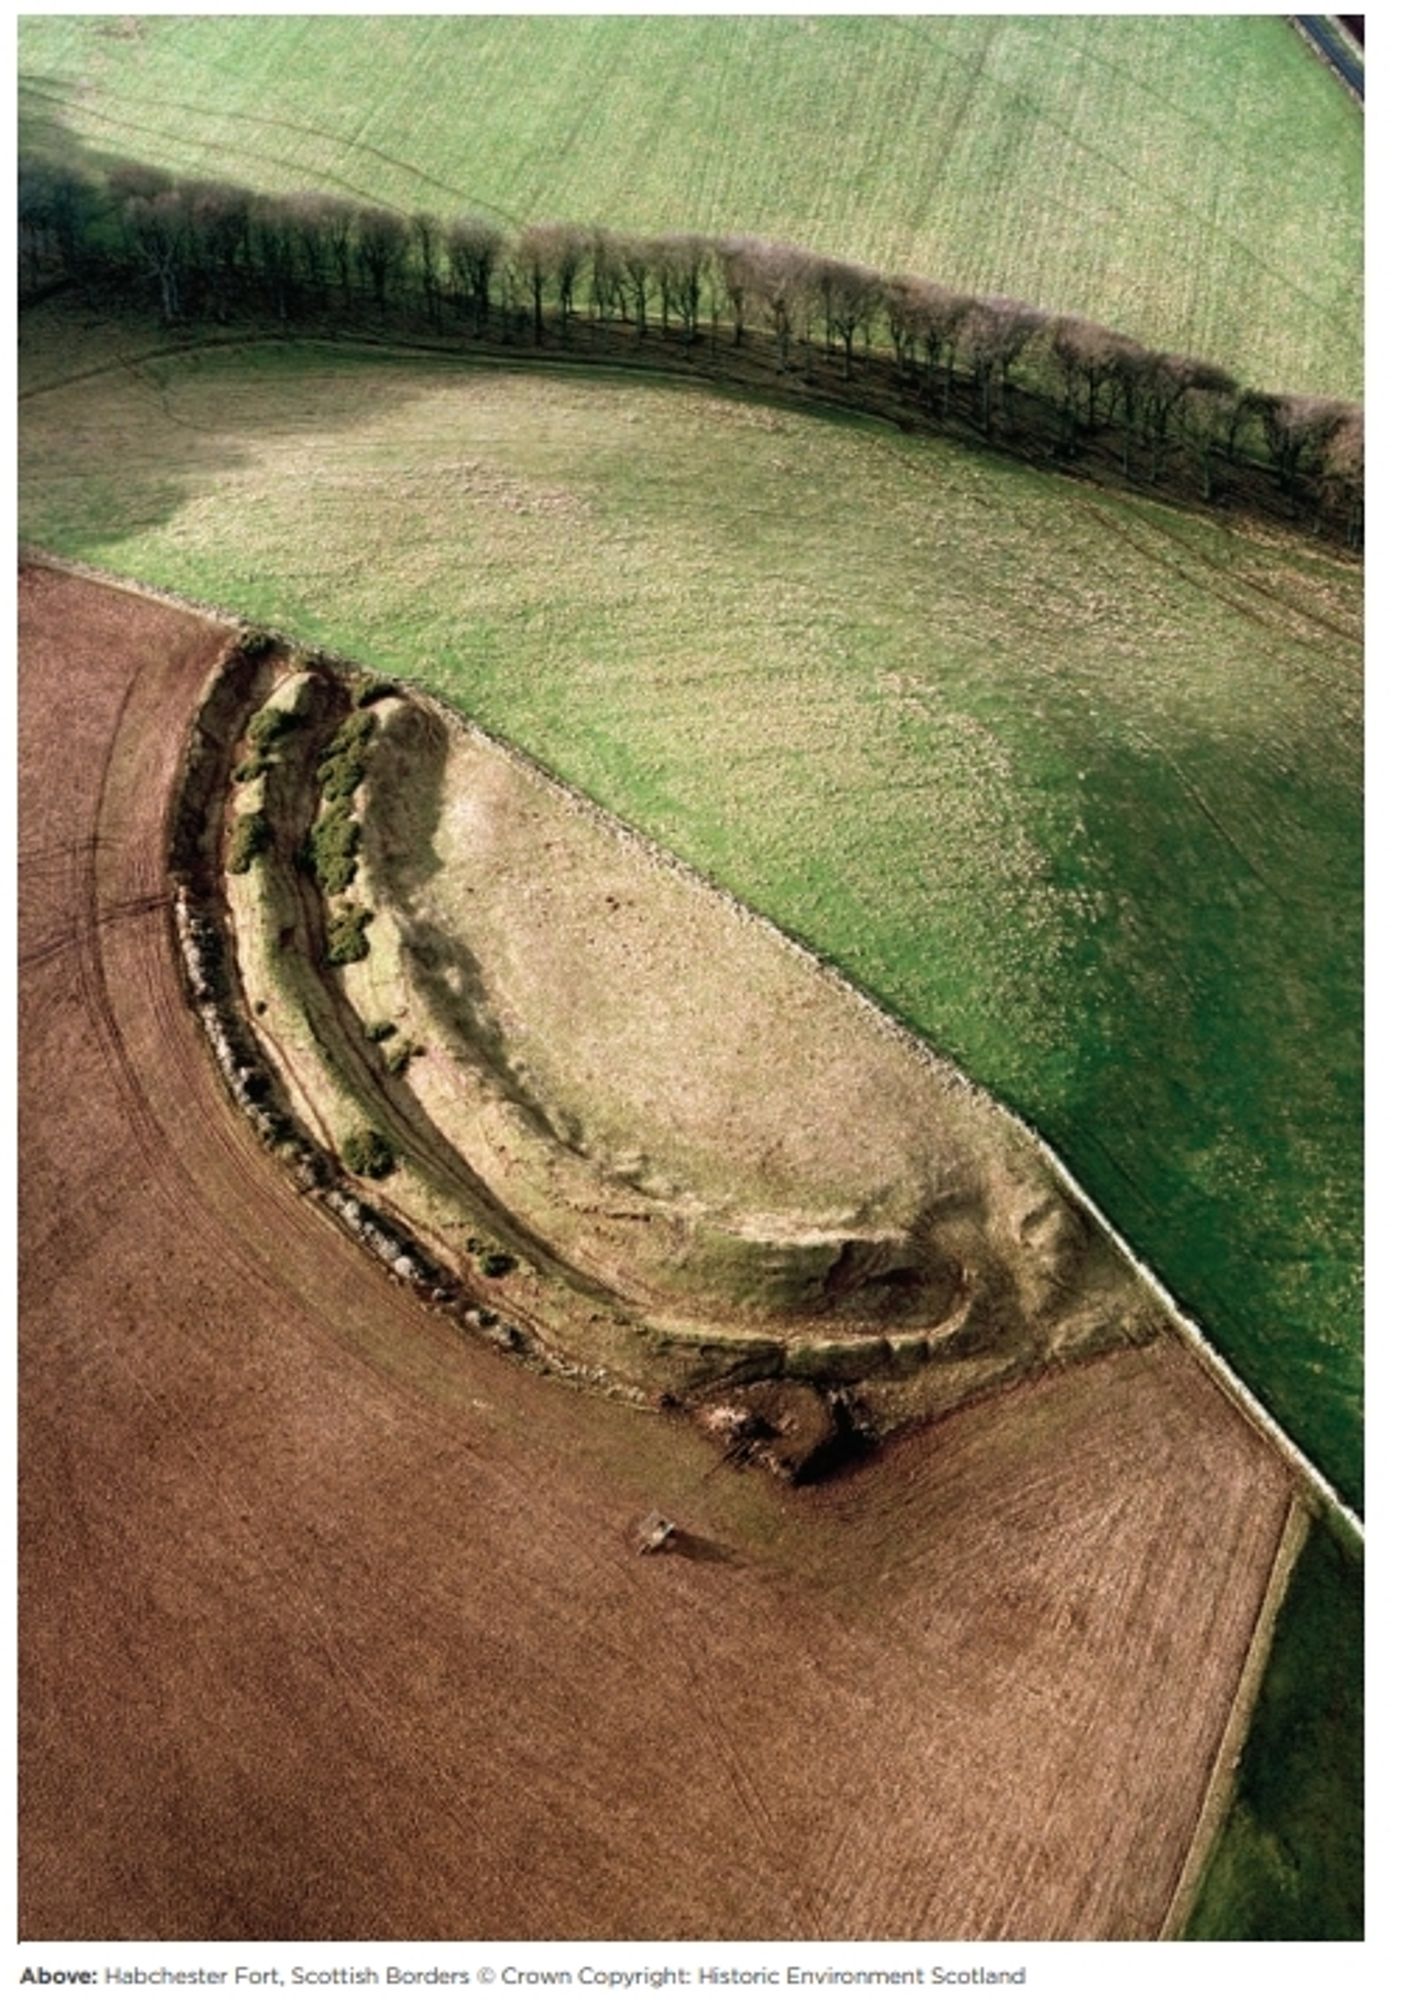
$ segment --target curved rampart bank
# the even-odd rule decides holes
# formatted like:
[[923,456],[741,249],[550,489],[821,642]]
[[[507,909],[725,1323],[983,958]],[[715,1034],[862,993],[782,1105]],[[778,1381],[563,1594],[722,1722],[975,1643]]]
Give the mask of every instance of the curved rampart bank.
[[207,700],[179,823],[200,833],[211,918],[227,937],[236,1005],[303,1148],[390,1220],[389,1244],[420,1243],[431,1285],[499,1337],[611,1389],[708,1401],[728,1388],[742,1426],[762,1397],[805,1433],[816,1427],[781,1380],[862,1404],[882,1424],[946,1409],[984,1388],[1060,1359],[1151,1336],[1164,1318],[1023,1130],[948,1065],[925,1061],[859,997],[758,920],[489,738],[407,691],[270,652],[256,669],[237,651]]

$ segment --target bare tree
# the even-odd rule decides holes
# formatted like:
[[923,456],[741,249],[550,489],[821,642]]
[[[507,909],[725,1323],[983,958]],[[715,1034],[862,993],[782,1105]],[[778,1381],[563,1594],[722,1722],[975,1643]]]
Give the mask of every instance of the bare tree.
[[1123,474],[1130,479],[1132,474],[1132,456],[1144,388],[1154,357],[1138,343],[1123,336],[1114,335],[1111,342],[1106,377],[1112,391],[1112,411],[1120,416],[1123,435]]
[[520,232],[514,244],[513,261],[518,275],[530,299],[534,341],[542,345],[544,336],[544,299],[555,280],[561,224],[540,223],[528,226]]
[[84,173],[55,163],[21,160],[17,177],[19,245],[32,284],[49,268],[75,275],[86,258],[99,204],[99,187]]
[[157,282],[161,317],[167,322],[181,317],[189,254],[189,217],[186,202],[178,189],[171,187],[150,197],[135,196],[126,203],[125,223],[141,264]]
[[956,370],[962,344],[963,332],[975,302],[970,296],[921,280],[915,286],[916,304],[929,387],[933,394],[938,370],[943,367],[942,415],[949,414]]
[[299,258],[299,230],[288,203],[281,197],[257,197],[252,203],[250,215],[250,238],[253,263],[266,296],[281,322],[287,322],[295,303]]
[[669,320],[673,302],[672,277],[673,248],[671,238],[663,235],[646,238],[645,247],[649,257],[651,279],[656,289],[658,308],[659,333],[665,339],[669,330]]
[[1087,390],[1088,427],[1092,429],[1094,405],[1103,366],[1102,330],[1081,318],[1066,316],[1055,319],[1050,328],[1048,344],[1060,390],[1061,450],[1068,455],[1075,449],[1085,394]]
[[354,240],[354,264],[379,310],[385,309],[389,298],[400,289],[408,260],[410,245],[408,226],[403,218],[389,210],[364,207],[357,212]]
[[906,276],[890,276],[882,280],[880,300],[899,375],[906,379],[914,370],[923,317],[918,281]]
[[617,233],[597,225],[590,233],[589,254],[589,291],[598,325],[603,326],[616,314],[626,318],[626,280],[623,265],[621,239]]
[[447,251],[453,286],[458,299],[466,301],[476,332],[484,332],[489,321],[492,281],[504,247],[504,234],[497,227],[479,218],[460,218],[449,225],[447,231]]
[[760,247],[758,239],[738,234],[727,237],[718,243],[716,252],[723,291],[731,312],[733,345],[741,346],[745,339],[752,289],[753,260]]
[[972,302],[961,324],[961,344],[971,367],[982,429],[988,437],[992,431],[996,404],[1004,410],[1004,393],[1014,363],[1043,323],[1043,316],[1035,309],[1003,297],[989,297]]
[[1361,408],[1349,405],[1330,434],[1324,456],[1323,476],[1330,500],[1344,512],[1346,546],[1356,549],[1362,546],[1364,509],[1364,414]]
[[690,344],[697,336],[702,294],[712,247],[709,238],[693,233],[674,233],[658,239],[658,279],[663,299],[664,323],[667,310],[674,312],[681,327],[684,341]]
[[790,344],[802,324],[811,275],[811,259],[793,245],[751,240],[744,254],[749,296],[758,303],[775,337],[777,366],[782,373],[787,368]]
[[821,301],[824,305],[827,339],[836,333],[843,346],[845,360],[844,379],[852,379],[855,342],[861,334],[866,339],[872,321],[882,304],[882,282],[877,273],[863,266],[829,260],[825,262],[819,286]]
[[316,295],[324,294],[334,277],[330,241],[330,200],[318,191],[305,191],[282,197],[288,225],[290,240],[300,275],[307,288]]
[[443,231],[440,219],[424,211],[412,215],[410,223],[410,236],[427,317],[434,322],[439,318],[441,263],[443,243]]
[[1222,453],[1228,463],[1234,465],[1242,454],[1243,440],[1252,433],[1261,429],[1261,410],[1263,399],[1259,392],[1241,387],[1233,399],[1228,414],[1222,441]]
[[1270,459],[1282,492],[1292,498],[1296,497],[1301,477],[1318,478],[1326,448],[1348,412],[1348,405],[1326,399],[1303,395],[1265,395],[1258,399],[1257,406]]
[[[1160,480],[1168,437],[1174,421],[1195,393],[1205,399],[1197,410],[1194,425],[1186,430],[1187,441],[1200,444],[1202,420],[1207,417],[1224,422],[1228,415],[1227,399],[1235,392],[1235,380],[1226,371],[1193,357],[1161,352],[1152,357],[1143,381],[1143,418],[1151,454],[1150,476],[1154,483]],[[1210,451],[1215,449],[1216,433],[1212,430],[1203,464],[1206,488],[1205,497],[1210,498]]]
[[559,225],[552,261],[553,275],[562,334],[567,340],[569,324],[573,316],[575,290],[581,273],[591,256],[591,239],[589,233],[576,225]]
[[1215,461],[1226,440],[1240,393],[1234,378],[1224,371],[1201,364],[1194,364],[1195,368],[1173,413],[1176,431],[1195,461],[1200,474],[1202,498],[1210,502],[1215,496]]
[[199,248],[208,297],[214,300],[218,316],[224,319],[240,288],[243,271],[250,257],[251,197],[247,190],[227,182],[203,182],[193,185],[190,197],[190,213],[193,238]]
[[649,239],[631,235],[620,238],[619,249],[627,296],[630,302],[639,339],[646,339],[650,290],[655,264],[655,247]]

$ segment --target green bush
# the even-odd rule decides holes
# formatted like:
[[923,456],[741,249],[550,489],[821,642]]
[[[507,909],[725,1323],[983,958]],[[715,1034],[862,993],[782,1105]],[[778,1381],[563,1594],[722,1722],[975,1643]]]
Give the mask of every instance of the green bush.
[[349,906],[332,917],[327,928],[327,962],[332,965],[346,964],[368,957],[369,948],[365,934],[366,927],[371,921],[371,912],[356,906]]
[[384,1060],[386,1071],[393,1076],[402,1076],[413,1057],[423,1052],[419,1046],[407,1041],[403,1041],[385,1051]]
[[246,732],[248,740],[257,751],[266,751],[280,738],[288,734],[299,726],[300,719],[290,708],[266,706],[251,719]]
[[482,1253],[479,1260],[482,1273],[489,1278],[499,1278],[505,1276],[515,1268],[517,1259],[510,1253],[502,1250],[489,1250]]
[[344,1165],[352,1172],[363,1177],[379,1179],[389,1174],[396,1165],[396,1155],[386,1138],[373,1128],[363,1128],[351,1134],[342,1144],[341,1155]]
[[306,849],[308,865],[326,896],[338,895],[350,886],[356,873],[361,829],[346,801],[339,800],[326,810],[311,830]]
[[353,753],[346,753],[338,758],[320,763],[319,771],[320,788],[326,800],[341,802],[351,799],[365,776],[365,766]]
[[235,768],[233,775],[236,782],[242,783],[251,781],[263,775],[271,767],[266,759],[258,753],[242,760]]
[[273,648],[275,642],[271,634],[261,629],[253,627],[241,628],[235,640],[235,648],[238,653],[249,659],[257,659],[263,656]]
[[364,1034],[367,1039],[375,1043],[381,1043],[391,1038],[396,1032],[396,1025],[390,1020],[380,1020],[364,1024]]
[[386,680],[368,677],[360,677],[355,683],[355,700],[358,708],[364,709],[383,699],[395,696],[399,691],[395,684]]
[[369,712],[356,711],[349,715],[334,733],[319,760],[319,781],[324,797],[334,800],[349,798],[365,777],[365,764],[361,753],[377,727],[377,718]]
[[347,716],[330,739],[324,754],[325,759],[339,756],[348,751],[363,748],[378,728],[377,718],[370,713],[355,711]]
[[227,861],[228,872],[245,873],[255,858],[271,846],[272,833],[268,820],[262,811],[257,810],[240,816],[234,824]]

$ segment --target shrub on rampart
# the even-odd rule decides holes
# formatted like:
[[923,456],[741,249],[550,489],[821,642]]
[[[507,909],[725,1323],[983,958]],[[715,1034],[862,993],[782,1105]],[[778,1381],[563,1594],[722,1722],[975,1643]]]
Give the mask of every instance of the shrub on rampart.
[[388,1140],[374,1128],[363,1128],[350,1134],[341,1145],[341,1157],[348,1170],[362,1177],[379,1179],[387,1176],[396,1165],[396,1156]]
[[362,753],[377,726],[377,718],[366,710],[354,710],[334,733],[320,758],[318,767],[320,788],[325,799],[339,801],[350,799],[364,779],[366,769]]
[[249,724],[246,733],[249,742],[258,753],[268,751],[280,738],[289,734],[299,726],[301,718],[289,707],[268,706],[258,711]]
[[370,954],[365,932],[373,914],[369,911],[355,905],[344,908],[331,917],[328,923],[326,937],[326,957],[329,964],[335,966],[354,962],[365,958]]
[[309,867],[324,894],[330,897],[341,893],[350,887],[356,874],[361,828],[346,799],[340,798],[327,808],[313,826],[308,837],[306,852]]
[[256,810],[239,817],[234,824],[227,859],[228,872],[239,874],[247,872],[253,861],[270,847],[272,840],[272,831],[268,820],[262,811]]

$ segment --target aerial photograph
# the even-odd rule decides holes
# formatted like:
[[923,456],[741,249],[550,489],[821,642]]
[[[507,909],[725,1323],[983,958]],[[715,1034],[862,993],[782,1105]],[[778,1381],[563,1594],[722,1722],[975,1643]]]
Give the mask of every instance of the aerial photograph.
[[21,14],[18,23],[19,1936],[25,1941],[1359,1941],[1363,1920],[1363,18],[1203,13]]

